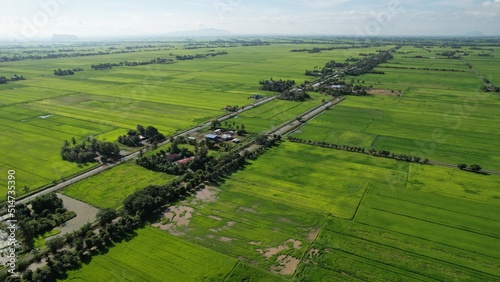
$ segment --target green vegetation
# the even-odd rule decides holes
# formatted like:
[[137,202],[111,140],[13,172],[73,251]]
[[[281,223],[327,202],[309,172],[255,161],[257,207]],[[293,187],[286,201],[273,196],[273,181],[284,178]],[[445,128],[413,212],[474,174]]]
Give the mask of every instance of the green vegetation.
[[167,174],[153,172],[136,165],[132,162],[119,165],[110,170],[105,171],[96,176],[76,183],[64,189],[63,194],[83,201],[100,208],[119,208],[126,197],[135,191],[149,185],[158,185],[163,184],[173,179],[173,177]]
[[91,262],[78,270],[68,272],[68,278],[63,281],[143,281],[147,282],[152,281],[221,281],[234,266],[237,260],[185,241],[155,229],[148,227],[137,231],[137,236],[128,242],[118,243],[105,254],[93,257]]

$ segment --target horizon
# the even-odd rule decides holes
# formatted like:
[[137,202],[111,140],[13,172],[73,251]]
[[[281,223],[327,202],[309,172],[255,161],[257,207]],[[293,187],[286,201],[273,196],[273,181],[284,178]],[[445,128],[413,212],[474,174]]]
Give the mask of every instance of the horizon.
[[34,5],[27,0],[9,3],[0,13],[0,41],[20,42],[52,39],[53,34],[74,35],[80,39],[93,38],[117,38],[160,37],[175,33],[211,29],[228,31],[230,36],[310,36],[421,37],[493,37],[500,36],[500,32],[496,27],[500,26],[500,0],[469,0],[453,1],[449,0],[429,1],[358,1],[348,0],[312,1],[298,0],[286,1],[278,0],[272,1],[218,0],[212,1],[190,0],[179,3],[166,3],[159,0],[148,0],[138,3],[128,0],[110,0],[103,2],[91,0],[84,3],[73,0],[41,0]]

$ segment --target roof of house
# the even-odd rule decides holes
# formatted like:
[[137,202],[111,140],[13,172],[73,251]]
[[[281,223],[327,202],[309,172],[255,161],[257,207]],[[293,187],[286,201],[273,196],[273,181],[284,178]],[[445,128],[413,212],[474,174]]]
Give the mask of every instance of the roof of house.
[[193,159],[195,158],[193,157],[189,157],[191,158],[185,158],[181,160],[177,161],[177,163],[179,163],[184,164]]
[[216,139],[219,137],[217,135],[213,134],[207,134],[206,133],[205,138],[212,139]]

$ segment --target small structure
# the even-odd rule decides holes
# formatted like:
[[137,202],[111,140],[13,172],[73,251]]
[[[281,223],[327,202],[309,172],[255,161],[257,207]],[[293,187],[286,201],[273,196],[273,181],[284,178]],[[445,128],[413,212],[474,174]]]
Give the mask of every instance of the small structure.
[[207,134],[206,133],[205,138],[207,141],[211,141],[218,142],[218,137],[219,139],[218,135],[212,134]]
[[250,96],[249,98],[258,100],[263,98],[263,95],[257,94]]
[[218,135],[222,134],[222,129],[216,129],[215,131],[214,129],[214,134]]
[[233,136],[229,134],[225,134],[221,136],[221,138],[223,141],[227,141],[231,139],[232,137]]
[[142,141],[147,139],[145,136],[141,135],[137,136],[140,138],[138,139]]
[[235,138],[231,141],[235,143],[240,143],[240,139],[236,138]]
[[178,161],[175,163],[181,164],[185,164],[190,161],[194,159],[196,157],[191,157],[189,158],[185,158]]
[[175,153],[171,154],[167,154],[167,156],[166,157],[169,162],[173,162],[179,159],[180,157],[180,155]]

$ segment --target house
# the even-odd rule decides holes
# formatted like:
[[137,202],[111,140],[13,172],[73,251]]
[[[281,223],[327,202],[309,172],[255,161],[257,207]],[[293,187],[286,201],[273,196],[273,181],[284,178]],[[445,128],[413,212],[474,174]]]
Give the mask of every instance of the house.
[[236,138],[235,138],[231,141],[235,143],[240,143],[240,139]]
[[214,134],[207,134],[206,133],[205,138],[207,141],[211,141],[218,142],[218,136]]
[[188,139],[187,137],[188,141],[196,141],[197,140],[196,137],[188,137]]
[[222,134],[222,129],[216,129],[215,131],[214,129],[214,134],[218,135]]
[[175,163],[181,164],[185,164],[191,160],[192,160],[196,157],[191,157],[189,158],[185,158],[178,161]]
[[233,137],[229,134],[226,134],[222,135],[221,139],[224,141],[227,141],[231,139]]
[[146,137],[142,135],[137,136],[140,138],[138,139],[142,141],[147,139],[146,138]]

